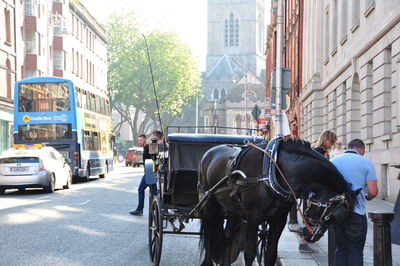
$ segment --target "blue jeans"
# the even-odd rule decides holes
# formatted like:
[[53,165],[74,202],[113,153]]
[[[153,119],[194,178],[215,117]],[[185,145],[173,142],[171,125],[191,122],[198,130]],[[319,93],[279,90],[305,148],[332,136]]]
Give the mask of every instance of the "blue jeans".
[[366,239],[367,229],[367,219],[365,215],[360,215],[356,213],[352,212],[348,218],[342,223],[340,223],[334,220],[333,223],[334,230],[336,243],[336,265],[345,266],[363,266],[363,251]]
[[144,207],[145,190],[148,186],[150,188],[150,192],[153,196],[157,194],[157,192],[155,184],[153,185],[148,185],[145,180],[145,176],[143,176],[139,185],[138,190],[139,203],[137,209],[135,210],[142,211],[143,211]]

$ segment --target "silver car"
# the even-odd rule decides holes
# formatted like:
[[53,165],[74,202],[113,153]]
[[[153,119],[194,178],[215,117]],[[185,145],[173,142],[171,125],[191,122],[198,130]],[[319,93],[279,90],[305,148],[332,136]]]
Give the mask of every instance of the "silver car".
[[71,170],[68,164],[60,153],[52,147],[42,147],[40,148],[25,148],[9,149],[0,156],[0,194],[4,194],[6,189],[18,189],[22,190],[26,188],[43,188],[45,192],[52,193],[55,189],[62,188],[68,189],[72,182]]

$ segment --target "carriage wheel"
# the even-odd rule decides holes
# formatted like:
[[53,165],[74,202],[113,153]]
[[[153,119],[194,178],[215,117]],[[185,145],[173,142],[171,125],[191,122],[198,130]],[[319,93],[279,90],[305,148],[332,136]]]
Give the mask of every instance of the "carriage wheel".
[[150,209],[149,207],[148,228],[149,254],[151,263],[158,266],[160,261],[162,248],[163,232],[162,218],[161,207],[161,201],[159,196],[153,196],[151,200]]
[[257,259],[258,265],[266,265],[266,261],[267,241],[268,233],[267,224],[265,223],[261,223],[263,224],[259,225],[258,235],[257,246]]

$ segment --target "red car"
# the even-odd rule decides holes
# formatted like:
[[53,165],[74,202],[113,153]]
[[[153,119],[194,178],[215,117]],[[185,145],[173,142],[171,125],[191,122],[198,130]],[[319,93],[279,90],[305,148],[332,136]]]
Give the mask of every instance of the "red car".
[[132,147],[134,148],[129,148],[127,154],[126,152],[125,161],[125,165],[127,166],[131,166],[135,167],[138,166],[143,165],[143,157],[142,159],[143,153],[143,148],[139,147]]

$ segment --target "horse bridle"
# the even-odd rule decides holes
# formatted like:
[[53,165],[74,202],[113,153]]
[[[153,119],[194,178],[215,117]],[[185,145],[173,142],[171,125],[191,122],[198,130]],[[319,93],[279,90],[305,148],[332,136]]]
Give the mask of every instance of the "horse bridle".
[[305,211],[305,215],[312,207],[319,208],[323,208],[322,213],[318,219],[305,218],[309,224],[311,224],[313,228],[311,232],[309,230],[309,232],[311,236],[311,242],[315,238],[317,234],[321,233],[322,228],[336,210],[338,207],[345,203],[346,199],[346,197],[344,193],[331,198],[326,202],[324,203],[314,200],[312,197],[307,200],[308,204],[306,205],[308,206],[306,210]]

